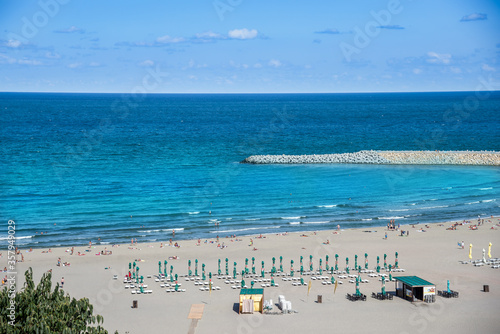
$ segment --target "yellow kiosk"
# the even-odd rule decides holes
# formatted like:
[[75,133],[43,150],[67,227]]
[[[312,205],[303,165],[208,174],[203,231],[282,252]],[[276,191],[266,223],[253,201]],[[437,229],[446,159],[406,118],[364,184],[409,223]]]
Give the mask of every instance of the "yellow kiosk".
[[258,312],[263,313],[263,305],[264,297],[263,295],[264,289],[241,289],[240,293],[239,302],[239,313],[251,313]]

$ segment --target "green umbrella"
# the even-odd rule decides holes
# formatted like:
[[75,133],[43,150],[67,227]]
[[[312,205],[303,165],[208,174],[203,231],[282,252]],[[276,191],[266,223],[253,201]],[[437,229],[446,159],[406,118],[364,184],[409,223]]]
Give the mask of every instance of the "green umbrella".
[[303,256],[300,256],[300,264],[302,267],[303,263]]
[[280,256],[280,272],[283,272],[283,265],[282,264],[283,258],[284,257]]
[[274,277],[272,277],[271,280],[271,286],[273,286],[274,288],[275,284]]
[[255,283],[252,279],[251,284],[251,285],[252,290]]
[[140,289],[140,293],[144,293],[144,289],[142,285],[138,288]]
[[354,269],[357,270],[358,268],[357,261],[358,257],[359,256],[355,255],[355,265]]
[[206,278],[205,271],[205,264],[202,264],[202,279],[204,282]]
[[221,259],[218,259],[218,274],[220,277],[221,273],[220,265],[221,263]]
[[139,281],[139,268],[137,265],[136,270],[136,283],[140,282]]
[[161,261],[158,262],[159,268],[159,275],[161,275]]
[[241,274],[243,279],[245,276],[245,270],[242,270]]
[[212,274],[213,273],[209,272],[209,277],[210,281],[212,278]]
[[188,260],[188,275],[190,276],[192,275],[191,266],[191,260]]
[[164,276],[168,275],[167,274],[167,264],[168,264],[167,260],[164,260]]
[[302,265],[300,267],[300,274],[302,275],[304,271],[304,269]]
[[333,275],[331,277],[331,283],[334,284],[335,284],[335,279]]
[[322,260],[320,257],[319,262],[319,270],[321,276],[322,274]]
[[131,267],[132,265],[129,261],[129,270],[131,270]]
[[245,282],[242,278],[241,283],[241,288],[244,288],[245,284]]
[[359,288],[359,284],[361,280],[361,278],[358,274],[358,277],[356,279],[356,295],[359,296],[361,295]]
[[255,274],[256,273],[255,268],[255,257],[252,257],[252,274]]
[[175,281],[179,280],[178,279],[178,274],[175,274]]
[[394,268],[399,268],[398,263],[398,252],[395,252],[395,264]]
[[451,293],[450,286],[450,282],[451,281],[447,280],[447,292],[450,293]]
[[273,257],[272,260],[273,264],[271,272],[275,272],[276,271],[275,264],[275,257]]
[[383,275],[382,280],[382,295],[385,295],[385,278]]
[[327,272],[329,270],[329,266],[328,261],[329,261],[329,257],[330,256],[326,255],[325,264],[325,268]]
[[346,257],[346,272],[349,273],[349,267],[348,263],[349,261],[348,257]]
[[178,282],[176,280],[175,289],[176,293],[177,292],[179,288]]
[[144,277],[142,275],[140,278],[140,282],[142,285]]
[[377,255],[377,265],[379,265],[380,259],[379,255],[378,257]]
[[226,275],[229,275],[228,266],[228,258],[225,259],[226,266],[226,270],[224,271],[226,271]]
[[173,271],[173,265],[171,265],[170,268],[170,281],[173,282],[173,273],[172,275]]
[[387,263],[386,258],[387,260],[387,254],[384,254],[384,269],[387,269]]
[[335,256],[335,271],[338,271],[338,259],[339,255],[337,253]]
[[235,262],[234,261],[233,274],[233,279],[236,279],[236,276],[237,272],[236,267],[237,263]]
[[198,276],[198,270],[197,272],[198,268],[198,259],[195,259],[195,276]]
[[293,266],[294,262],[295,261],[291,260],[290,271],[292,278],[294,275],[294,271]]
[[248,273],[249,272],[248,267],[248,258],[246,258],[245,261],[245,273]]
[[369,254],[365,253],[365,269],[368,269],[368,255]]
[[304,280],[301,276],[300,281],[301,281],[301,285],[304,285]]
[[313,271],[313,265],[312,260],[313,256],[311,254],[310,257],[310,271]]

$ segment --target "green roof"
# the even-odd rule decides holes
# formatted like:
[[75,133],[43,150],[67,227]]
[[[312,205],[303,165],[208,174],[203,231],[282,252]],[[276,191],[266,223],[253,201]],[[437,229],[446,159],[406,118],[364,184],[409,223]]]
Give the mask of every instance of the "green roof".
[[403,283],[412,287],[417,286],[425,286],[434,285],[434,284],[427,281],[416,276],[401,276],[397,277],[392,277],[396,280],[403,282]]
[[247,289],[241,289],[240,294],[241,295],[248,295],[259,294],[263,294],[264,290],[265,289],[254,289],[251,288]]

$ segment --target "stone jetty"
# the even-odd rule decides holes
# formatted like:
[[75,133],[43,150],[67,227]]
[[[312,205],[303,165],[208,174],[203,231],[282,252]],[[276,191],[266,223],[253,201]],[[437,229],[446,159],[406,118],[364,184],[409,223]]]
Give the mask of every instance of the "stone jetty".
[[500,152],[494,151],[360,151],[352,153],[309,155],[254,155],[245,159],[240,163],[261,164],[360,164],[388,164],[411,165],[469,165],[500,166]]

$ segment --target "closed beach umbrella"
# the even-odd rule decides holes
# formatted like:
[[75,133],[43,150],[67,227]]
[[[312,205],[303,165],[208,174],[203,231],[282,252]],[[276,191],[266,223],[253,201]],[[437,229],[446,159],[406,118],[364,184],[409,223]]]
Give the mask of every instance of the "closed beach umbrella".
[[165,260],[164,263],[164,276],[168,275],[167,274],[167,263],[168,265],[167,260]]
[[275,265],[275,257],[273,257],[272,260],[273,264],[271,272],[273,272],[273,274],[276,270]]
[[361,295],[359,288],[359,284],[361,279],[359,275],[358,276],[356,279],[356,295],[359,296]]
[[348,266],[349,260],[347,256],[346,259],[346,272],[349,273],[349,264]]
[[140,278],[140,282],[142,285],[143,282],[143,278],[145,277],[141,276]]
[[310,264],[309,262],[310,266],[310,271],[313,271],[313,265],[312,260],[313,256],[311,254],[310,256]]
[[221,259],[218,259],[218,274],[220,277],[221,273],[220,265],[221,263]]
[[294,270],[293,266],[294,262],[295,261],[291,260],[290,269],[290,273],[293,278],[294,275]]
[[301,284],[302,285],[304,285],[304,281],[303,277],[300,278]]
[[358,257],[359,256],[355,255],[355,268],[353,269],[357,270],[358,268],[357,261]]
[[229,275],[228,268],[228,258],[225,259],[226,267],[226,275]]
[[302,267],[303,263],[303,256],[300,256],[300,264]]
[[140,282],[139,281],[139,268],[137,265],[136,270],[136,283]]
[[386,261],[387,257],[387,254],[384,254],[384,269],[388,268],[387,267],[387,263]]
[[195,276],[198,276],[198,271],[197,273],[198,267],[198,259],[195,259]]
[[237,269],[236,271],[237,262],[234,262],[233,273],[233,278],[236,279]]
[[491,250],[492,244],[490,241],[488,251],[488,257],[491,258]]
[[472,249],[473,245],[471,244],[470,243],[469,250],[469,259],[472,259]]
[[188,260],[188,275],[190,276],[192,275],[191,266],[191,260]]
[[338,259],[339,255],[337,253],[335,256],[335,271],[338,271]]
[[284,257],[280,256],[280,272],[283,272],[283,266],[282,262],[283,258]]
[[129,270],[131,270],[131,267],[132,265],[129,261]]
[[256,273],[255,268],[255,257],[252,257],[252,274],[255,274]]
[[248,258],[246,258],[245,261],[245,273],[246,273],[250,272],[248,270]]
[[251,285],[252,290],[255,283],[252,279],[251,284]]
[[395,252],[395,264],[394,268],[398,268],[398,252]]
[[161,271],[161,261],[158,262],[159,268],[159,274],[160,276],[162,272]]
[[368,255],[369,254],[365,253],[365,269],[368,269]]
[[300,267],[300,274],[302,275],[304,271],[304,269],[302,265]]
[[385,295],[385,276],[383,276],[382,279],[382,295]]
[[451,293],[450,288],[450,282],[451,281],[447,280],[447,292],[450,293]]
[[241,288],[244,288],[245,284],[245,282],[242,278],[241,283]]
[[206,279],[205,270],[205,264],[202,264],[202,280],[205,280]]
[[328,261],[329,261],[329,257],[330,256],[326,255],[325,264],[325,268],[327,272],[329,270],[329,266]]
[[319,270],[321,276],[322,274],[322,260],[320,257],[319,262]]

